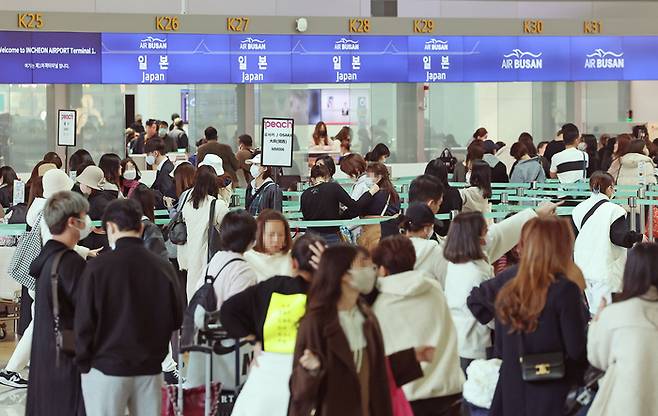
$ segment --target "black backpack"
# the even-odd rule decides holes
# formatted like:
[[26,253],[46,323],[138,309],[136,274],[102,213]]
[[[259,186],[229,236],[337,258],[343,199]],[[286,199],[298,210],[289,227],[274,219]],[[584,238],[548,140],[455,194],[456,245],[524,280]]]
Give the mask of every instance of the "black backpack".
[[195,293],[189,303],[184,315],[182,329],[181,341],[180,342],[182,346],[187,346],[194,345],[197,331],[195,323],[195,316],[198,314],[204,314],[208,312],[213,312],[217,310],[217,298],[214,289],[214,283],[228,265],[237,261],[246,261],[241,258],[233,258],[223,265],[219,271],[215,276],[208,275],[208,267],[205,278],[205,283]]

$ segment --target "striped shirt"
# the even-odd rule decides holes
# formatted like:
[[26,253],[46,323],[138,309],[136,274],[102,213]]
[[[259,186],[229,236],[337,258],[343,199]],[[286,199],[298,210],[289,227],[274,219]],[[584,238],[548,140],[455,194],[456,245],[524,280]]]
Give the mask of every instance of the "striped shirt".
[[552,158],[550,171],[557,174],[557,177],[561,183],[573,183],[587,179],[586,178],[586,171],[589,162],[587,154],[575,148],[567,148],[567,149],[556,154]]

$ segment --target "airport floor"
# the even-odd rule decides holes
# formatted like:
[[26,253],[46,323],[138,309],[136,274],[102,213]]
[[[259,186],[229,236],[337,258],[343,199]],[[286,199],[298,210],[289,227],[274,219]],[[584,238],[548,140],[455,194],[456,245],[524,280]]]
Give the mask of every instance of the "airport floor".
[[[27,389],[14,389],[0,385],[0,416],[21,416],[25,414],[25,408]],[[17,342],[13,340],[4,340],[0,341],[0,368],[4,368],[12,353]],[[27,376],[27,369],[23,375],[23,377]]]

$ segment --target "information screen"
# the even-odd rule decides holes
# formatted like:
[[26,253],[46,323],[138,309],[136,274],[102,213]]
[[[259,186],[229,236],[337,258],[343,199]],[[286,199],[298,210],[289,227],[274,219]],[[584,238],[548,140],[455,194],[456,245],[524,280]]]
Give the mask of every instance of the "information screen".
[[252,34],[234,35],[199,34],[18,32],[0,31],[0,83],[83,83],[168,84],[311,83],[403,83],[554,81],[620,80],[658,80],[658,36],[597,37],[573,36],[437,36],[261,35]]

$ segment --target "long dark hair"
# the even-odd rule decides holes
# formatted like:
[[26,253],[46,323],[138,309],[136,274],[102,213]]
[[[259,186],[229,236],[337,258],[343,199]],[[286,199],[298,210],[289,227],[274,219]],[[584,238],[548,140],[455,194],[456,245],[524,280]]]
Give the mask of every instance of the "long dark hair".
[[625,267],[623,281],[623,289],[619,300],[626,300],[645,295],[652,286],[658,287],[658,275],[655,270],[658,270],[658,244],[654,243],[643,243],[637,245],[629,251]]
[[450,225],[444,250],[444,257],[449,261],[455,264],[459,264],[466,263],[470,261],[485,259],[485,255],[481,243],[481,237],[486,227],[486,222],[481,212],[470,212],[457,215]]
[[318,269],[309,289],[307,301],[307,312],[327,312],[336,311],[336,306],[341,296],[342,290],[341,285],[343,277],[351,267],[358,254],[368,255],[367,251],[362,248],[342,244],[327,248],[323,253],[319,264]]
[[194,186],[191,195],[194,209],[198,209],[201,202],[208,196],[216,197],[218,196],[219,188],[217,181],[217,176],[214,169],[209,166],[202,166],[197,169]]
[[134,167],[136,172],[136,176],[135,180],[139,181],[141,178],[141,172],[138,167],[137,165],[132,158],[128,157],[122,160],[120,165],[122,174],[126,171],[126,168],[129,163]]
[[481,160],[473,161],[472,166],[470,180],[470,185],[473,186],[478,187],[482,193],[483,197],[487,199],[491,197],[492,193],[491,186],[491,169],[489,165],[485,162]]
[[103,154],[99,161],[98,167],[103,171],[106,181],[115,185],[119,186],[120,184],[121,158],[117,155],[113,153]]
[[155,220],[154,212],[155,198],[153,191],[146,187],[139,185],[133,192],[129,198],[132,199],[139,203],[143,211],[143,215],[147,217],[153,223]]
[[441,160],[437,158],[438,159],[431,160],[426,166],[424,174],[432,176],[438,179],[446,190],[449,188],[448,177],[448,169],[445,163]]
[[390,157],[390,149],[386,145],[382,143],[377,143],[371,151],[366,154],[365,160],[369,162],[379,162],[382,156],[386,157]]
[[87,150],[83,149],[79,149],[72,154],[69,158],[69,162],[68,163],[70,171],[75,171],[79,175],[87,166],[94,165],[93,159],[91,155]]
[[9,166],[2,166],[0,169],[0,176],[2,179],[2,183],[9,189],[13,191],[14,181],[19,179],[14,169]]
[[399,202],[400,198],[393,185],[390,179],[388,168],[384,164],[379,162],[375,162],[370,164],[367,168],[367,172],[375,173],[374,174],[382,177],[378,184],[381,190],[385,191],[390,198],[390,203],[395,205]]
[[189,189],[194,186],[195,177],[196,169],[192,164],[184,163],[175,168],[174,175],[175,188],[177,197],[180,197],[183,192]]
[[525,147],[527,150],[529,156],[533,158],[537,156],[538,152],[537,153],[537,149],[534,145],[533,140],[533,136],[526,132],[522,132],[524,133],[521,133],[518,139],[518,143],[522,143]]

